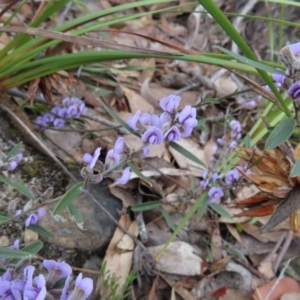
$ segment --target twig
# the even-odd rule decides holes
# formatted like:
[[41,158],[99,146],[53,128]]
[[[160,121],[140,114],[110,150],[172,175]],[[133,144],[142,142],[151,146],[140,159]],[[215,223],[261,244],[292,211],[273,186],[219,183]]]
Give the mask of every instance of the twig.
[[[138,227],[141,240],[143,243],[147,243],[148,241],[148,237],[146,228],[142,212],[137,212],[136,217],[137,225]],[[142,204],[143,200],[143,197],[140,191],[137,191],[136,204]]]

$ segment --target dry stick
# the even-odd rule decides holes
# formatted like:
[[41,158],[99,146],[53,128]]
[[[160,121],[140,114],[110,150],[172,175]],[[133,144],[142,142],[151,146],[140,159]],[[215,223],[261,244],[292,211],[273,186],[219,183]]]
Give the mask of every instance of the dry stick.
[[[143,212],[141,211],[136,213],[136,220],[139,231],[140,236],[141,240],[143,243],[147,243],[148,241],[148,237],[145,223],[143,217]],[[137,193],[136,204],[142,204],[143,200],[143,197],[140,191],[138,189]]]
[[273,255],[275,254],[283,242],[287,234],[287,232],[283,232],[276,244],[274,248],[272,250],[262,261],[263,262],[267,262],[271,260]]
[[53,40],[60,40],[65,42],[81,44],[82,45],[87,45],[95,47],[99,47],[105,49],[119,50],[137,53],[143,54],[160,55],[171,57],[175,57],[182,56],[179,54],[172,54],[165,52],[150,50],[142,48],[135,47],[123,45],[101,38],[92,38],[84,36],[78,36],[70,34],[41,29],[29,27],[13,26],[6,26],[4,27],[0,27],[0,32],[6,32],[21,33],[25,34],[38,36]]
[[15,4],[20,0],[15,0],[10,3],[0,11],[0,18],[11,8],[15,5],[13,4]]

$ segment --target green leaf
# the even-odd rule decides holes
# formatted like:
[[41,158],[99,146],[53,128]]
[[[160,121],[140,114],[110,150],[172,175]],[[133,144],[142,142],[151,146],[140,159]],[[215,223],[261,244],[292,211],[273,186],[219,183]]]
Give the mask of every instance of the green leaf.
[[230,214],[222,207],[219,204],[215,203],[209,203],[209,206],[216,212],[221,216],[230,220],[232,220],[232,218]]
[[32,256],[32,253],[26,252],[22,250],[18,250],[7,247],[0,247],[0,257],[3,258],[22,258],[30,256]]
[[294,119],[290,118],[288,118],[279,123],[271,133],[268,138],[265,145],[265,149],[273,149],[289,139],[293,132],[295,128],[296,123]]
[[290,177],[295,177],[299,175],[300,173],[300,159],[298,160],[297,161],[293,167],[290,173]]
[[171,228],[174,232],[176,228],[174,223],[168,212],[162,207],[161,206],[160,210],[166,222],[170,229]]
[[176,143],[172,142],[170,142],[169,145],[174,149],[183,155],[187,158],[198,164],[199,164],[203,167],[206,168],[206,165],[193,154],[186,149],[184,148],[180,145]]
[[17,155],[20,151],[22,147],[23,143],[21,142],[19,143],[7,154],[6,161],[7,161],[11,158]]
[[247,132],[245,139],[245,144],[246,148],[251,148],[251,138],[249,132]]
[[46,237],[52,238],[56,236],[50,232],[43,227],[39,225],[35,224],[36,225],[32,225],[28,226],[28,228],[35,232],[37,232],[37,233]]
[[53,215],[56,215],[72,203],[83,191],[85,186],[84,182],[79,182],[68,190],[62,198],[57,204],[53,212]]
[[131,169],[136,175],[147,183],[151,186],[152,186],[152,184],[149,179],[150,178],[148,178],[142,174],[142,173],[135,165],[135,164],[130,161],[126,163],[128,164],[128,165]]
[[81,228],[81,226],[83,226],[84,221],[82,216],[76,207],[72,202],[68,207],[69,212],[72,218],[74,218],[77,225]]
[[207,210],[208,202],[208,198],[205,199],[204,197],[202,205],[199,206],[197,214],[197,220],[200,220],[206,212]]
[[44,244],[40,241],[38,240],[28,245],[21,249],[21,251],[23,251],[27,252],[31,254],[36,254],[42,249],[43,245]]
[[240,61],[248,65],[250,65],[257,69],[260,69],[268,72],[273,73],[284,75],[286,75],[285,72],[279,69],[276,69],[264,64],[245,57],[235,53],[222,47],[218,46],[213,46],[216,48],[227,54]]
[[160,201],[150,201],[143,203],[132,206],[131,209],[134,212],[140,212],[154,209],[162,206],[162,202]]
[[187,213],[182,219],[179,224],[176,228],[173,233],[169,238],[156,257],[155,259],[157,262],[162,255],[169,245],[174,239],[185,225],[189,220],[195,212],[196,212],[203,202],[203,201],[207,201],[208,197],[208,196],[207,192],[206,192],[202,194],[201,197],[196,200],[196,202],[190,209]]
[[6,223],[11,219],[5,216],[1,215],[0,216],[0,225]]
[[20,183],[16,182],[13,182],[2,174],[0,174],[0,180],[9,185],[19,190],[22,194],[31,199],[33,199],[33,195],[30,192],[28,188]]

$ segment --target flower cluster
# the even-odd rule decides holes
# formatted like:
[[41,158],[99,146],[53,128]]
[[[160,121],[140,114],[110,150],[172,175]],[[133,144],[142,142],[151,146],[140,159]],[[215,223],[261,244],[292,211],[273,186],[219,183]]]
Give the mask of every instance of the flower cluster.
[[276,84],[278,84],[288,91],[286,92],[295,100],[299,102],[300,100],[300,86],[299,82],[300,70],[299,66],[300,46],[300,42],[284,47],[280,52],[280,58],[287,68],[285,74],[287,75],[275,74],[271,74]]
[[19,153],[11,157],[10,157],[9,153],[8,155],[5,155],[0,149],[0,170],[6,170],[11,171],[15,170],[18,165],[22,160],[23,158],[23,154],[21,153]]
[[62,106],[56,106],[52,108],[50,112],[48,112],[41,116],[37,117],[35,122],[36,128],[41,130],[44,129],[52,124],[55,127],[60,128],[64,127],[65,123],[65,119],[70,118],[79,119],[81,114],[87,111],[85,104],[81,99],[72,97],[70,98],[68,97],[63,99]]
[[[127,167],[122,170],[119,169],[124,166],[128,157],[128,151],[127,147],[124,142],[124,137],[119,137],[116,142],[113,149],[109,150],[106,155],[105,162],[104,164],[98,160],[101,152],[101,148],[96,149],[93,155],[85,153],[83,157],[83,162],[88,165],[82,169],[81,173],[82,177],[89,180],[93,183],[100,183],[104,177],[110,177],[114,179],[121,184],[126,184],[130,178],[130,169],[131,168]],[[144,147],[142,151],[142,155],[146,155],[149,151],[148,147]]]
[[44,208],[40,208],[37,210],[37,214],[33,213],[31,213],[27,219],[25,221],[25,226],[28,227],[28,226],[37,224],[38,220],[44,216],[45,214],[45,210]]
[[187,137],[191,135],[193,129],[197,124],[196,113],[196,109],[190,106],[186,106],[181,112],[177,112],[177,109],[180,103],[181,97],[176,95],[172,94],[171,95],[164,97],[160,100],[160,106],[164,112],[159,116],[155,114],[143,113],[137,111],[134,116],[130,117],[128,120],[128,124],[132,129],[141,133],[142,135],[142,141],[146,144],[154,144],[152,145],[161,144],[165,140],[172,142],[176,142],[182,137]]
[[[15,269],[8,268],[2,276],[0,276],[0,298],[8,300],[21,299],[39,300],[48,299],[71,300],[84,300],[88,298],[92,292],[93,288],[93,281],[89,278],[82,278],[82,273],[79,274],[75,282],[71,287],[69,283],[72,270],[68,264],[64,262],[57,262],[53,260],[44,260],[43,265],[49,274],[45,276],[41,274],[33,277],[35,270],[34,266],[28,265],[28,261],[25,260],[22,268]],[[60,280],[66,278],[64,286],[62,289],[57,288],[56,283]]]
[[[214,203],[224,196],[224,192],[221,186],[225,184],[223,184],[221,182],[222,175],[214,172],[209,178],[208,174],[208,170],[203,170],[201,174],[202,179],[200,182],[200,187],[204,190],[208,190],[209,201],[210,203]],[[224,178],[227,185],[232,185],[236,184],[238,179],[239,179],[239,173],[236,169],[232,169],[234,170],[231,170],[226,173]]]

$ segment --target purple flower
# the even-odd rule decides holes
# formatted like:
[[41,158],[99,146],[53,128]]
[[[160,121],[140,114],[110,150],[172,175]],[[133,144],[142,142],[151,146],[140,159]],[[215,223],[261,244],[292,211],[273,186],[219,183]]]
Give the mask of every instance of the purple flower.
[[47,124],[44,119],[43,116],[38,116],[35,121],[35,127],[38,129],[42,129],[48,126],[47,125]]
[[235,169],[228,171],[226,175],[225,176],[225,181],[227,184],[231,184],[237,181],[239,177],[239,172]]
[[69,298],[69,299],[78,300],[84,300],[92,293],[93,287],[93,283],[92,279],[88,278],[86,278],[82,279],[82,273],[80,273],[77,278],[75,283],[75,287]]
[[8,268],[3,274],[4,275],[0,276],[0,282],[3,281],[12,281],[13,277],[12,276],[11,269]]
[[108,151],[106,157],[105,161],[105,165],[109,166],[109,168],[111,168],[115,166],[120,162],[120,158],[119,154],[114,151],[114,149],[112,149]]
[[217,142],[221,147],[224,143],[225,136],[224,138],[224,136],[221,138],[217,138]]
[[114,146],[114,149],[115,153],[120,154],[124,153],[124,139],[125,138],[121,137],[119,138],[118,138]]
[[81,103],[79,106],[79,111],[82,115],[83,114],[87,112],[87,107],[86,109],[85,103]]
[[72,105],[67,108],[67,112],[68,118],[79,118],[80,116],[80,112],[79,114],[78,108],[77,106],[73,104],[74,105]]
[[134,115],[128,118],[127,122],[130,127],[135,130],[139,130],[138,126],[138,122],[141,115],[141,111],[137,111]]
[[231,120],[229,124],[231,128],[234,133],[240,133],[241,131],[241,126],[240,122],[236,120]]
[[196,109],[191,107],[192,106],[186,106],[178,115],[178,117],[179,123],[183,124],[185,122],[189,119],[196,119]]
[[205,187],[207,187],[209,183],[209,179],[205,179],[201,181],[199,182],[201,183],[199,183],[202,188],[205,189],[207,188]]
[[62,118],[64,118],[62,119],[68,118],[68,109],[65,107],[61,108],[59,108],[58,113],[57,115]]
[[154,114],[145,113],[141,115],[139,120],[141,124],[142,124],[146,127],[151,126],[160,127],[161,125],[159,116],[158,116]]
[[60,299],[61,300],[68,300],[70,293],[69,286],[70,276],[68,276],[65,282],[65,285],[64,285]]
[[230,148],[228,149],[235,149],[237,146],[237,142],[233,140],[233,141],[230,142],[228,147]]
[[31,225],[35,225],[36,224],[38,220],[38,216],[37,215],[32,213],[26,220],[25,222],[25,226],[27,227]]
[[49,274],[48,273],[47,282],[47,287],[53,287],[57,281],[61,280],[60,279],[68,277],[72,272],[70,265],[64,262],[57,262],[54,260],[44,260],[43,263],[44,266],[47,270]]
[[130,177],[130,167],[125,168],[122,172],[122,175],[119,177],[115,179],[119,182],[118,183],[122,184],[126,184],[129,181]]
[[209,191],[208,190],[209,199],[210,197],[209,201],[210,203],[214,203],[219,199],[224,196],[224,194],[223,190],[219,187],[211,187]]
[[283,85],[285,78],[285,76],[280,74],[272,74],[272,77],[275,82],[281,84],[279,85]]
[[72,102],[71,98],[67,97],[63,99],[62,102],[63,106],[68,107],[72,104]]
[[21,240],[17,239],[13,242],[13,249],[17,249],[18,250],[20,246],[20,241]]
[[201,177],[204,179],[206,179],[208,174],[208,171],[205,169],[201,171]]
[[53,123],[54,127],[61,128],[63,128],[65,124],[65,120],[61,118],[56,118]]
[[42,207],[43,208],[39,208],[37,212],[38,219],[42,218],[45,214],[46,213],[44,208]]
[[173,126],[164,134],[164,138],[168,139],[171,142],[175,142],[179,140],[181,136],[181,134],[178,128],[179,127]]
[[24,296],[30,298],[28,299],[43,300],[46,298],[47,291],[46,288],[46,282],[44,276],[40,274],[34,278],[35,286],[31,285],[26,282],[24,290]]
[[153,144],[153,145],[157,144],[161,144],[163,141],[163,132],[158,128],[153,126],[153,127],[148,128],[144,134],[142,136],[142,141],[145,143]]
[[91,169],[93,169],[100,155],[101,149],[99,146],[95,151],[93,155],[93,157],[91,154],[87,153],[85,153],[83,157],[83,161],[88,164],[90,165],[88,167]]
[[159,119],[160,117],[160,122],[163,127],[166,123],[167,123],[171,121],[171,117],[169,113],[165,112],[164,112],[160,115]]
[[171,94],[171,95],[164,97],[160,100],[160,107],[165,111],[171,114],[174,114],[177,110],[178,107],[181,100],[181,97],[177,95]]
[[56,106],[51,109],[51,113],[56,116],[58,116],[60,109],[61,108]]
[[150,152],[150,148],[148,146],[144,146],[142,150],[143,150],[142,157],[144,157],[148,156]]
[[45,123],[48,124],[52,122],[53,122],[54,118],[53,114],[49,113],[46,113],[43,117]]
[[220,175],[217,173],[213,173],[212,176],[212,178],[213,182],[218,181],[216,180],[220,178]]
[[296,55],[300,53],[300,42],[296,43],[289,45],[290,48],[294,55]]
[[296,82],[292,84],[289,88],[287,92],[290,95],[295,99],[298,100],[300,100],[300,83],[298,82]]
[[81,99],[73,97],[71,99],[71,105],[75,104],[75,105],[79,106],[83,103],[84,103]]
[[23,154],[22,153],[18,153],[14,158],[14,159],[17,163],[18,164],[22,161],[23,157]]
[[9,162],[9,163],[7,167],[8,172],[9,171],[13,171],[17,166],[18,165],[16,161],[13,161]]

